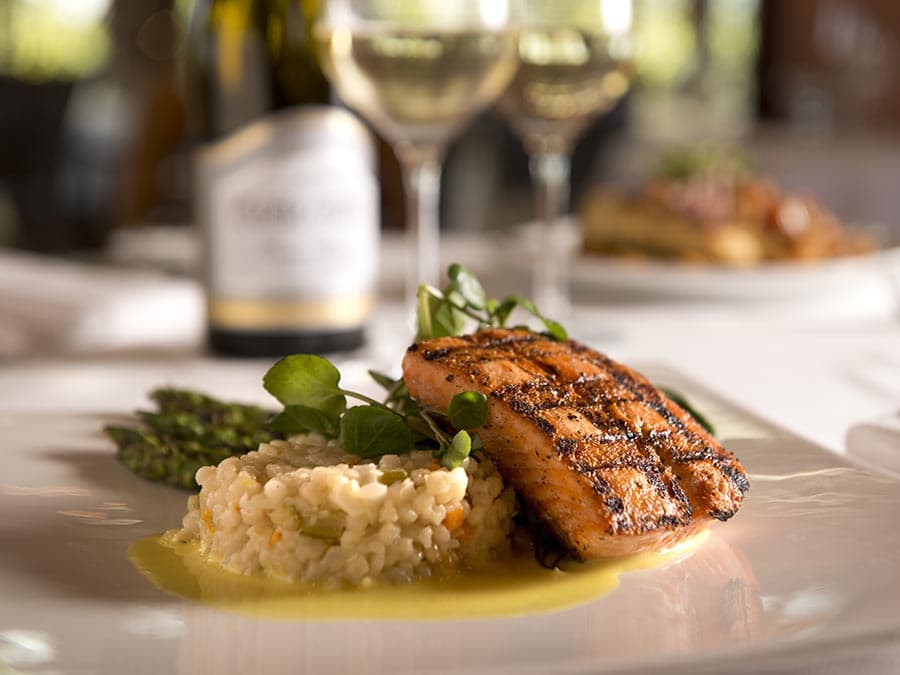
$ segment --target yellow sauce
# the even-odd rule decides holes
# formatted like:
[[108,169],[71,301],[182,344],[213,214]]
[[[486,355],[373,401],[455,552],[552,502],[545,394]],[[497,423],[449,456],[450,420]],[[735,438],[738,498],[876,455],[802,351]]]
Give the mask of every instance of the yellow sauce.
[[180,597],[225,610],[273,619],[336,619],[341,618],[428,619],[477,618],[521,615],[559,610],[595,599],[617,588],[621,574],[629,571],[657,567],[685,556],[699,546],[709,533],[705,531],[663,553],[647,553],[625,558],[587,563],[570,563],[561,570],[549,570],[540,566],[533,558],[524,556],[501,563],[488,572],[459,574],[448,578],[419,581],[406,585],[377,585],[367,588],[328,590],[256,575],[246,576],[230,572],[206,561],[195,544],[174,543],[164,536],[144,538],[131,546],[128,555],[135,567],[161,589]]

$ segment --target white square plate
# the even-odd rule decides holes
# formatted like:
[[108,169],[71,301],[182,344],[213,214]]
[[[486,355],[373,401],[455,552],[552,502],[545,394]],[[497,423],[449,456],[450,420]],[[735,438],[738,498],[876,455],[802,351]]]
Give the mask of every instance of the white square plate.
[[[612,593],[559,612],[505,618],[417,622],[368,620],[280,621],[253,618],[183,601],[157,590],[126,560],[126,550],[133,541],[179,524],[186,494],[135,478],[115,460],[113,448],[100,431],[109,414],[20,412],[0,416],[0,671],[39,673],[357,673],[615,673],[850,672],[886,672],[900,662],[900,482],[856,468],[840,458],[750,416],[670,370],[648,368],[652,380],[681,389],[714,421],[725,444],[739,456],[750,475],[751,490],[740,513],[730,522],[717,525],[702,547],[685,559],[654,569],[626,573]],[[95,376],[122,389],[129,381],[128,369],[95,363]]]

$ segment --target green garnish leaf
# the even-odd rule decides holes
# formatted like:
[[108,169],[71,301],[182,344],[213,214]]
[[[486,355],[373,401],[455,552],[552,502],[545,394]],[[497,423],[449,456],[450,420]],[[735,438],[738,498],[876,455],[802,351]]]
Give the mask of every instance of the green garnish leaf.
[[366,458],[377,457],[386,454],[400,454],[410,452],[413,448],[412,434],[403,417],[389,410],[371,405],[362,405],[348,408],[340,420],[339,442],[344,451]]
[[452,469],[460,466],[465,459],[469,456],[472,448],[472,440],[469,434],[464,430],[456,433],[449,444],[442,448],[441,457],[443,466]]
[[514,305],[520,307],[533,316],[540,318],[542,316],[536,305],[530,300],[521,296],[515,295],[511,295],[506,298],[506,301],[512,301]]
[[512,296],[509,296],[497,304],[495,309],[492,313],[496,321],[496,326],[504,326],[509,317],[516,307],[517,303],[516,298]]
[[399,380],[390,377],[390,376],[375,370],[368,370],[367,372],[374,381],[386,390],[390,391],[395,387]]
[[481,426],[487,421],[488,399],[483,393],[475,391],[466,391],[455,395],[451,400],[448,412],[448,419],[455,429],[473,429]]
[[444,299],[443,293],[437,289],[426,284],[420,284],[417,293],[417,309],[416,313],[417,325],[416,341],[434,338],[432,323],[432,308],[437,307],[438,303]]
[[329,418],[333,428],[337,429],[339,416],[346,410],[346,399],[343,392],[339,387],[340,373],[336,367],[326,359],[315,355],[305,354],[296,354],[285,357],[272,366],[265,375],[263,381],[265,389],[286,406],[300,406],[316,410]]
[[458,335],[465,331],[466,317],[457,307],[462,303],[462,298],[456,291],[451,291],[445,295],[448,302],[439,303],[432,310],[432,332],[434,337],[441,337]]
[[474,319],[477,329],[492,327],[505,327],[507,320],[518,306],[541,321],[547,334],[554,340],[564,340],[568,337],[564,328],[557,322],[544,316],[530,300],[513,294],[501,300],[486,298],[483,287],[475,275],[461,265],[454,263],[448,269],[449,282],[446,288],[441,290],[425,284],[420,285],[417,294],[417,341],[461,334],[465,332],[467,324]]
[[564,341],[568,339],[568,335],[567,332],[563,326],[554,320],[543,317],[541,319],[547,331],[552,338],[557,341]]
[[288,435],[311,432],[318,433],[328,438],[335,438],[339,432],[339,423],[338,418],[330,415],[318,409],[300,405],[288,405],[271,423],[272,427],[283,434]]
[[376,382],[386,390],[384,401],[385,406],[397,412],[404,414],[417,406],[410,396],[405,382],[402,377],[394,379],[389,376],[379,372],[370,370],[369,374]]
[[458,263],[452,263],[448,269],[448,277],[450,281],[450,287],[457,292],[468,305],[474,309],[484,309],[486,305],[487,301],[485,292],[480,282],[474,274]]
[[503,302],[509,302],[513,303],[513,307],[517,306],[541,321],[550,337],[558,341],[565,341],[568,337],[567,331],[557,322],[544,316],[533,302],[526,298],[515,295],[511,295]]
[[430,339],[461,334],[465,330],[466,316],[461,310],[465,303],[461,295],[450,287],[444,292],[422,283],[417,294],[417,333],[416,340]]
[[286,410],[283,410],[270,421],[271,427],[285,436],[289,436],[306,432],[307,428],[302,424],[295,420],[291,415],[287,414]]

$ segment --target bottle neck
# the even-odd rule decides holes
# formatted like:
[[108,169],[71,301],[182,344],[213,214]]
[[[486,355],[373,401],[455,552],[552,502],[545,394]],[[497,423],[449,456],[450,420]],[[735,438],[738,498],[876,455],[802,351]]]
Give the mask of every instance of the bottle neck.
[[275,110],[298,105],[330,103],[330,87],[318,63],[311,30],[316,2],[289,0],[200,0],[192,17],[188,36],[185,86],[191,137],[199,141],[215,140]]

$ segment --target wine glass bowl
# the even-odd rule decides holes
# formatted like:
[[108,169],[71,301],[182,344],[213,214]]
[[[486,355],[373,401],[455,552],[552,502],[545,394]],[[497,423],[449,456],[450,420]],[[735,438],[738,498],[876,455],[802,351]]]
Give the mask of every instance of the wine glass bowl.
[[609,111],[626,92],[629,85],[628,62],[610,56],[607,36],[569,28],[544,29],[526,28],[519,34],[518,45],[521,62],[516,76],[499,104],[516,132],[534,153],[552,151],[568,152],[573,142],[595,117]]
[[410,254],[415,263],[407,273],[407,293],[412,296],[419,282],[435,283],[440,275],[438,209],[440,165],[448,142],[473,117],[501,95],[517,68],[515,40],[509,26],[509,8],[506,0],[424,0],[414,3],[388,2],[380,0],[330,0],[325,2],[314,30],[326,73],[344,102],[367,119],[393,147],[401,164],[407,201],[407,226],[410,237]]
[[362,113],[391,142],[402,145],[429,145],[446,143],[462,124],[496,97],[505,85],[513,66],[511,41],[507,35],[464,31],[441,35],[421,31],[399,30],[390,35],[353,34],[347,29],[335,29],[326,39],[329,69],[335,80],[346,83],[339,89],[345,102]]
[[567,238],[561,230],[560,214],[567,209],[571,150],[579,136],[596,117],[610,110],[628,92],[630,81],[632,6],[630,0],[518,0],[513,6],[513,19],[517,32],[518,70],[498,106],[513,130],[521,139],[529,156],[529,167],[535,191],[535,208],[539,229],[533,250],[533,295],[545,311],[561,315],[569,310],[569,301],[565,271],[568,265]]

